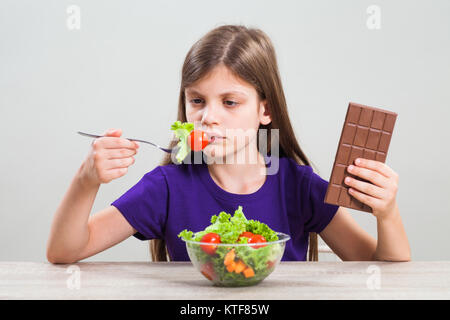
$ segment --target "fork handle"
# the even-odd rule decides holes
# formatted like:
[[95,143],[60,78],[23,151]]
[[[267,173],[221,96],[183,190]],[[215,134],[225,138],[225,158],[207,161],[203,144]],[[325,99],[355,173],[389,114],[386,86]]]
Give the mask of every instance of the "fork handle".
[[84,136],[96,138],[102,137],[102,136],[90,134],[78,131],[77,133]]
[[[138,139],[128,138],[124,138],[131,141],[136,141],[144,143],[150,144],[156,147],[161,148],[160,146],[155,144],[151,142]],[[96,138],[105,137],[103,136],[90,134],[78,131],[77,133],[84,136]]]

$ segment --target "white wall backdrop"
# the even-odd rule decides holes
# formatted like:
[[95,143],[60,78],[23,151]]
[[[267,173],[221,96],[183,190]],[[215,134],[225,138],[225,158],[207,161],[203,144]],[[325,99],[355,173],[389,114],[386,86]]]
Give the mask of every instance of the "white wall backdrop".
[[[125,137],[141,138],[164,144],[171,140],[170,124],[175,121],[181,68],[186,53],[197,39],[216,26],[235,23],[260,28],[270,36],[275,46],[291,119],[301,146],[318,168],[321,176],[328,180],[333,162],[348,102],[353,101],[394,111],[399,114],[387,162],[400,176],[398,202],[415,260],[450,260],[449,240],[450,214],[449,123],[450,115],[450,1],[421,1],[225,1],[42,1],[4,0],[0,3],[0,120],[2,137],[0,163],[0,260],[45,261],[45,248],[53,215],[71,180],[89,150],[91,139],[77,135],[76,131],[101,133],[108,128],[122,128]],[[100,187],[92,214],[106,207],[158,164],[164,153],[148,145],[142,145],[128,175]],[[132,237],[86,261],[149,261],[148,244]],[[376,219],[369,214],[351,210],[352,215],[371,235],[376,236]],[[70,29],[74,11],[67,11],[72,4],[80,10],[80,29]],[[373,4],[379,12],[369,11]]]

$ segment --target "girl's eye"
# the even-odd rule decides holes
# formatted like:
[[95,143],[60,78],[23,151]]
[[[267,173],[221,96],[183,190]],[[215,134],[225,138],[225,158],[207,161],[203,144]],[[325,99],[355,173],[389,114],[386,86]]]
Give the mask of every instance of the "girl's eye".
[[202,99],[197,99],[199,98],[195,99],[192,99],[191,102],[195,104],[200,104],[202,101]]
[[239,103],[232,101],[228,100],[224,102],[226,103],[225,104],[228,106],[235,106]]
[[[225,100],[227,101],[224,101],[225,105],[230,107],[237,106],[238,104],[237,102],[229,100]],[[189,101],[195,105],[197,105],[203,103],[203,100],[199,98],[196,98]]]

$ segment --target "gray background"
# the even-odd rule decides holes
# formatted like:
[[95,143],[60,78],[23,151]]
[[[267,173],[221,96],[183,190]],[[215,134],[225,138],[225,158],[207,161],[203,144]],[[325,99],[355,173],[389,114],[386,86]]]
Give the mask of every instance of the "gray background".
[[[318,168],[321,176],[328,180],[348,102],[352,101],[396,111],[399,115],[386,163],[400,175],[398,203],[411,246],[413,260],[449,260],[450,204],[449,133],[447,129],[450,115],[450,1],[233,1],[1,1],[0,5],[0,116],[2,148],[0,159],[0,260],[45,261],[45,247],[53,215],[71,180],[89,150],[91,139],[76,134],[77,130],[101,134],[106,128],[122,128],[125,137],[142,138],[165,144],[171,139],[170,124],[175,121],[181,68],[185,55],[194,42],[209,30],[219,25],[237,23],[261,28],[270,36],[275,46],[291,119],[301,146]],[[127,175],[100,188],[92,213],[105,208],[159,163],[164,153],[144,144]],[[86,260],[133,261],[149,261],[148,243],[131,237],[118,245]],[[68,30],[66,9],[73,3],[81,8],[81,30]],[[369,214],[351,210],[352,215],[363,228],[376,237],[376,219]],[[373,3],[381,8],[381,30],[370,30],[365,24],[370,15],[365,11]]]

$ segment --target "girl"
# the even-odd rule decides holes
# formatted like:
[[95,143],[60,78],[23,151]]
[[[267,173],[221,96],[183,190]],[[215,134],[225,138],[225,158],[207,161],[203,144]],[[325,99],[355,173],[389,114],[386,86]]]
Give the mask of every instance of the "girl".
[[[365,232],[354,220],[345,208],[327,204],[323,201],[328,183],[313,172],[309,161],[298,144],[289,119],[273,46],[267,35],[260,30],[242,26],[226,25],[212,30],[194,44],[187,55],[183,66],[177,120],[195,123],[216,139],[203,150],[200,164],[195,164],[198,152],[191,152],[184,164],[173,164],[169,153],[160,165],[146,174],[142,179],[108,207],[94,215],[89,215],[100,185],[124,175],[132,164],[139,145],[121,137],[121,130],[105,131],[105,136],[94,140],[89,154],[80,167],[55,214],[47,246],[47,259],[53,263],[71,263],[87,258],[120,242],[132,235],[141,240],[151,240],[152,261],[171,260],[189,260],[184,243],[176,236],[182,229],[201,230],[209,224],[211,215],[224,211],[232,214],[240,204],[247,218],[259,220],[269,225],[272,229],[289,234],[292,238],[287,243],[283,260],[306,260],[309,245],[309,260],[317,260],[317,233],[341,260],[377,260],[410,261],[410,250],[396,201],[398,174],[381,162],[359,159],[349,168],[349,172],[374,184],[351,180],[347,182],[352,196],[371,207],[377,221],[378,241]],[[259,148],[258,135],[254,134],[245,139],[232,140],[228,133],[234,129],[254,130],[268,129],[268,157],[264,157]],[[258,161],[239,163],[231,163],[209,160],[227,158],[231,155],[239,159],[247,156]],[[279,129],[278,155],[272,154],[271,129]],[[269,170],[268,166],[277,163],[276,174],[259,174]],[[177,141],[172,141],[170,147],[174,147]]]

